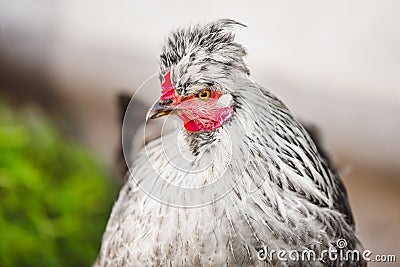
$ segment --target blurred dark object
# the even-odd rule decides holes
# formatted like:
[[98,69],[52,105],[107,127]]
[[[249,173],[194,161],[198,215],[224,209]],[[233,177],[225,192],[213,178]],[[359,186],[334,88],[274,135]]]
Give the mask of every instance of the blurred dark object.
[[[120,146],[117,152],[117,158],[116,163],[121,177],[124,177],[128,169],[127,164],[127,160],[131,163],[132,159],[125,159],[123,148],[125,149],[125,155],[130,157],[135,155],[132,155],[134,143],[134,137],[138,130],[141,125],[145,122],[145,118],[147,111],[148,107],[142,102],[136,99],[132,99],[131,103],[131,96],[126,94],[120,94],[118,97],[118,105],[119,115],[121,124],[121,133],[120,137],[122,136],[119,142]],[[132,105],[129,109],[127,108]]]
[[316,125],[309,123],[301,122],[303,126],[306,130],[310,136],[316,146],[319,153],[326,162],[330,169],[335,171],[337,173],[337,169],[331,158],[329,154],[326,150],[323,144],[322,136],[320,130]]

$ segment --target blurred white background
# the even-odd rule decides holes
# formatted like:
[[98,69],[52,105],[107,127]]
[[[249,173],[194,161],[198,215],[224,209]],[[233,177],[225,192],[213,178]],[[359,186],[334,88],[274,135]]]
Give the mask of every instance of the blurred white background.
[[[244,22],[248,27],[237,30],[237,38],[249,50],[248,63],[252,72],[252,79],[267,87],[281,98],[302,121],[316,124],[321,130],[325,142],[342,169],[348,170],[344,176],[358,221],[360,234],[367,247],[383,253],[398,253],[400,246],[400,232],[396,225],[400,222],[399,202],[400,182],[400,0],[368,1],[328,1],[324,0],[282,1],[179,1],[175,0],[161,1],[36,0],[0,0],[0,49],[2,64],[2,79],[8,87],[15,82],[21,85],[13,89],[21,97],[39,94],[50,102],[56,99],[60,106],[76,124],[78,134],[103,158],[106,165],[112,166],[120,138],[117,102],[117,94],[122,92],[133,94],[139,85],[158,70],[157,61],[162,42],[169,31],[175,27],[225,17]],[[160,88],[155,88],[144,101],[149,103],[157,98]],[[21,83],[18,72],[33,73],[33,77]],[[31,87],[32,80],[40,85]],[[41,91],[45,86],[49,91]]]

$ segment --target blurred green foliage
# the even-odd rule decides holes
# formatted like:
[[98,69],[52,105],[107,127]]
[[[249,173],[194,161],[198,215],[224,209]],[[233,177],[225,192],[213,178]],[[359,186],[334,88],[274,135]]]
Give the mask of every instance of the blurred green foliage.
[[116,186],[109,178],[107,173],[89,152],[76,143],[63,137],[48,120],[30,110],[17,113],[0,103],[0,267],[19,266],[89,266],[94,262],[100,246],[102,233],[108,218],[112,204],[116,196]]

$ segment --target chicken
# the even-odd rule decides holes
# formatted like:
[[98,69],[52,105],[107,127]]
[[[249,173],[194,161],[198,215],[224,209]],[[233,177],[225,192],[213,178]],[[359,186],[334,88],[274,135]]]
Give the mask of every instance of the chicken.
[[[279,99],[266,89],[251,80],[249,70],[244,61],[246,49],[234,40],[233,27],[245,25],[229,19],[221,19],[211,23],[175,29],[168,37],[160,57],[161,96],[148,112],[147,121],[165,116],[179,122],[175,130],[148,143],[138,154],[113,209],[103,237],[102,245],[95,266],[365,266],[361,253],[363,249],[355,234],[355,226],[346,191],[338,173],[321,155],[306,130]],[[360,259],[328,256],[327,250],[360,252]],[[304,251],[311,253],[316,257],[300,257]]]

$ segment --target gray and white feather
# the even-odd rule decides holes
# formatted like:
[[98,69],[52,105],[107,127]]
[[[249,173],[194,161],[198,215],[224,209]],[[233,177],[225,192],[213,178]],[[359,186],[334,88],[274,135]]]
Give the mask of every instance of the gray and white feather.
[[[235,41],[233,27],[243,25],[233,20],[223,19],[206,24],[177,29],[170,34],[160,56],[160,81],[164,81],[169,71],[177,99],[188,99],[199,94],[203,88],[210,88],[211,92],[222,96],[218,101],[225,105],[232,105],[234,112],[214,128],[188,130],[184,115],[170,111],[171,115],[182,116],[185,126],[151,142],[141,151],[130,170],[130,174],[115,204],[104,235],[101,249],[95,266],[366,266],[363,261],[322,258],[311,262],[305,260],[283,261],[274,256],[262,261],[257,256],[275,250],[297,251],[312,250],[318,255],[323,250],[335,245],[338,239],[346,239],[348,249],[363,250],[355,234],[355,227],[346,191],[338,173],[321,155],[309,134],[282,102],[269,91],[251,80],[249,70],[244,61],[246,49]],[[176,100],[164,99],[161,104],[165,106]]]

